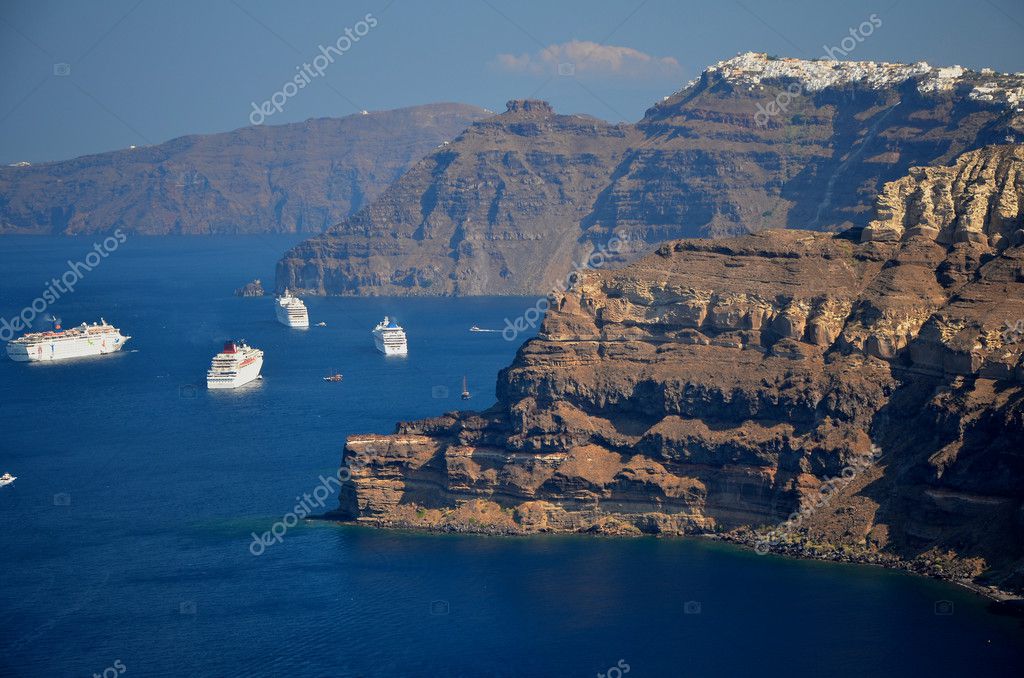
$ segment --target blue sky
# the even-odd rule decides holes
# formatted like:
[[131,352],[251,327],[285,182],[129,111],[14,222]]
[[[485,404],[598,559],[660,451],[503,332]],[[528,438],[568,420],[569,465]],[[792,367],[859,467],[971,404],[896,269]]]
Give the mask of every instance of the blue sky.
[[[0,162],[52,160],[161,141],[186,134],[225,131],[248,125],[253,103],[266,102],[320,53],[319,46],[337,45],[339,38],[365,31],[357,41],[340,40],[347,49],[284,101],[264,122],[274,124],[442,101],[467,102],[501,112],[508,98],[534,97],[549,100],[560,113],[588,113],[611,121],[639,119],[647,107],[684,85],[710,63],[750,50],[810,58],[820,56],[874,13],[882,25],[856,47],[850,58],[995,68],[1000,71],[1024,71],[1024,4],[1019,0],[884,0],[880,2],[715,0],[533,1],[478,0],[446,1],[383,0],[279,2],[264,0],[112,0],[97,2],[0,0]],[[571,73],[562,66],[569,58],[578,62]],[[359,26],[369,13],[377,25]]]

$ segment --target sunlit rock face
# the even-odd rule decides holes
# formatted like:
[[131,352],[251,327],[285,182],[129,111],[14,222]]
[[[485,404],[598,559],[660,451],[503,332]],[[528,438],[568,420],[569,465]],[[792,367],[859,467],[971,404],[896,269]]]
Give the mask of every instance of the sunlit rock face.
[[[351,436],[345,454],[353,476],[344,486],[338,516],[370,524],[486,532],[589,531],[608,533],[728,533],[775,528],[798,512],[800,548],[872,558],[918,559],[1019,588],[1024,543],[1024,247],[911,233],[919,224],[909,217],[899,238],[864,241],[859,230],[838,234],[778,229],[730,239],[671,241],[622,270],[587,271],[572,289],[555,297],[538,336],[522,346],[514,362],[498,377],[498,402],[489,409],[400,424],[394,436]],[[990,195],[996,212],[1001,188],[1024,164],[1015,149],[986,149],[1001,169],[955,185],[955,205],[965,192]],[[892,219],[882,200],[876,223]],[[1003,210],[1003,228],[1012,230],[1010,211]]]
[[863,241],[898,241],[921,235],[944,245],[970,241],[998,250],[1014,245],[1024,244],[1022,209],[1024,205],[1024,172],[1020,172],[1024,151],[1023,145],[1004,145],[984,148],[961,155],[952,166],[944,167],[914,167],[906,177],[886,184],[877,202],[878,217],[870,223],[861,236]]

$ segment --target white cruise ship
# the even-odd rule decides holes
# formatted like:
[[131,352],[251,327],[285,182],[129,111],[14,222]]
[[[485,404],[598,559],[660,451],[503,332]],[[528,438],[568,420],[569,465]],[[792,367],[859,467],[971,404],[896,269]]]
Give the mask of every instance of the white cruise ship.
[[376,326],[372,332],[377,350],[386,355],[407,355],[408,352],[406,335],[402,327],[386,316],[383,321]]
[[100,323],[85,324],[62,331],[60,325],[56,325],[54,331],[30,333],[8,343],[6,348],[8,356],[13,360],[21,362],[52,361],[107,354],[119,351],[130,337],[122,335],[118,329],[101,318]]
[[239,387],[259,378],[263,360],[263,352],[242,342],[228,341],[221,352],[214,356],[211,366],[207,373],[207,388],[212,389],[229,389]]
[[288,327],[299,328],[309,328],[309,322],[307,310],[303,301],[299,298],[290,295],[290,291],[286,288],[283,295],[276,300],[276,308],[275,306],[277,320]]

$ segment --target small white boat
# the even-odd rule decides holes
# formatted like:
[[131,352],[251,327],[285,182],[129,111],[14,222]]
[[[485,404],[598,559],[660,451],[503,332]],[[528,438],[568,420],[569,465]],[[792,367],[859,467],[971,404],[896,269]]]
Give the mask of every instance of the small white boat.
[[463,400],[467,400],[472,397],[470,392],[468,389],[466,376],[464,376],[463,381],[463,387],[461,397]]
[[8,485],[12,483],[16,480],[16,476],[14,476],[9,473],[6,473],[2,475],[4,476],[0,476],[0,487]]
[[323,321],[316,323],[317,328],[318,327],[326,327],[327,325],[327,323]]

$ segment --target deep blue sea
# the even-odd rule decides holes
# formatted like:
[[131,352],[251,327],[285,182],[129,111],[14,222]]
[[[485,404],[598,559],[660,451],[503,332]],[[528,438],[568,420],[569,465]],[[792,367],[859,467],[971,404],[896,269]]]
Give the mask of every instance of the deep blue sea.
[[[307,299],[311,321],[329,326],[294,331],[275,323],[271,298],[235,298],[231,291],[256,276],[272,287],[274,261],[296,238],[130,238],[50,308],[67,326],[104,317],[134,337],[119,355],[60,364],[29,365],[0,358],[0,470],[19,477],[0,491],[0,673],[5,676],[609,676],[1020,676],[1024,660],[1022,621],[993,613],[987,602],[950,585],[881,569],[785,559],[694,539],[615,539],[575,536],[504,538],[430,535],[318,523],[299,524],[257,558],[250,553],[251,532],[264,532],[337,468],[347,434],[392,431],[396,421],[434,415],[463,406],[458,396],[465,373],[477,409],[493,404],[495,374],[513,358],[517,346],[496,334],[467,332],[472,324],[499,329],[534,303],[534,299]],[[41,294],[49,281],[91,250],[94,239],[0,238],[0,315],[8,319]],[[209,360],[227,337],[243,338],[266,351],[263,382],[236,392],[208,392],[203,385]],[[374,351],[369,331],[386,314],[397,317],[409,334],[409,358],[385,358]],[[343,372],[341,384],[323,383],[322,375]]]

